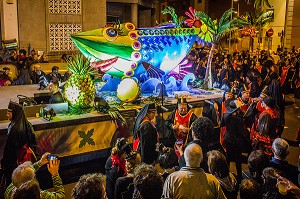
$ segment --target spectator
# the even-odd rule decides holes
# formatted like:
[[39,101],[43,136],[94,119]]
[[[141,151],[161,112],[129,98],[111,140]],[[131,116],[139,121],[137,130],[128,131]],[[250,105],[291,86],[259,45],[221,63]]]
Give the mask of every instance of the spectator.
[[62,54],[61,58],[61,62],[65,63],[69,61],[68,60],[67,54],[63,53],[65,54]]
[[176,154],[174,149],[172,148],[162,146],[159,150],[160,152],[157,162],[159,163],[156,166],[156,168],[160,174],[161,174],[164,179],[165,180],[169,175],[175,171],[179,170],[178,163],[178,158]]
[[276,138],[272,144],[273,157],[272,158],[270,162],[270,166],[276,169],[280,172],[283,177],[285,177],[291,181],[295,184],[299,183],[298,182],[298,175],[296,174],[299,174],[298,169],[296,166],[289,164],[286,158],[289,153],[289,145],[287,141],[282,138]]
[[62,79],[62,77],[60,73],[58,72],[59,68],[60,67],[55,66],[53,67],[52,68],[52,72],[48,75],[48,79],[51,81],[52,80],[61,81]]
[[248,158],[248,169],[250,170],[243,171],[243,178],[246,179],[253,179],[259,183],[262,184],[262,177],[261,179],[263,169],[264,169],[269,166],[269,162],[267,157],[264,155],[263,151],[259,150],[256,150],[251,152]]
[[130,154],[131,150],[130,146],[126,141],[124,138],[119,138],[121,139],[118,139],[116,144],[114,148],[112,150],[111,155],[106,162],[105,168],[106,172],[106,188],[107,198],[110,199],[114,199],[114,192],[115,184],[118,178],[122,177],[127,175],[127,171],[125,166],[126,162],[125,160],[126,156],[126,154]]
[[23,107],[19,104],[14,102],[10,102],[8,106],[7,113],[7,119],[10,121],[8,130],[7,137],[4,147],[3,153],[3,157],[1,161],[1,166],[4,170],[5,178],[6,176],[7,185],[11,183],[11,177],[13,172],[15,168],[17,168],[18,164],[22,164],[25,161],[35,161],[35,157],[33,154],[30,159],[23,160],[20,156],[21,152],[27,151],[29,147],[34,150],[36,143],[35,136],[33,128],[31,124],[27,119]]
[[141,164],[135,169],[134,174],[134,190],[133,199],[161,199],[163,188],[163,179],[159,174],[156,169],[152,166],[151,165]]
[[277,173],[274,168],[270,167],[268,167],[264,169],[262,173],[264,174],[262,175],[263,181],[263,197],[264,199],[268,199],[283,198],[283,196],[278,192],[278,188],[276,187],[277,181],[276,173]]
[[220,183],[222,189],[227,199],[236,199],[238,194],[239,186],[238,188],[239,185],[237,181],[236,176],[235,174],[229,172],[229,168],[225,157],[223,154],[216,150],[213,150],[208,152],[208,165],[210,173],[215,176]]
[[261,189],[260,184],[255,181],[256,180],[250,179],[245,179],[247,180],[243,180],[240,186],[240,199],[262,199],[262,193]]
[[105,176],[99,173],[95,173],[97,174],[89,174],[81,176],[79,180],[72,191],[72,199],[106,199],[105,184]]
[[52,93],[52,95],[49,101],[50,104],[59,103],[63,103],[64,101],[62,95],[59,90],[59,82],[54,80],[52,80],[49,85],[49,88]]
[[157,158],[156,145],[158,141],[158,133],[156,128],[153,122],[152,121],[155,117],[156,111],[156,107],[154,103],[149,103],[151,104],[146,104],[139,112],[137,115],[135,120],[133,132],[135,141],[134,139],[133,149],[137,151],[141,154],[142,162],[146,163],[147,164],[153,164]]
[[242,157],[243,147],[246,145],[244,133],[245,131],[243,123],[243,114],[241,108],[237,106],[237,100],[235,101],[231,101],[227,107],[226,106],[226,111],[223,115],[222,118],[221,127],[226,127],[226,131],[224,137],[224,144],[226,148],[226,152],[228,159],[229,162],[235,162],[237,172],[237,176],[239,181],[240,182],[242,178]]
[[[201,148],[203,152],[204,156],[200,166],[205,172],[209,172],[208,170],[207,161],[207,157],[206,155],[208,151],[214,150],[218,150],[223,151],[219,141],[218,139],[216,143],[212,138],[211,134],[213,133],[214,129],[214,128],[213,124],[209,118],[205,117],[200,117],[202,118],[197,118],[193,123],[191,129],[192,129],[192,133],[193,141],[189,143],[192,144],[198,144]],[[185,159],[183,155],[183,151],[182,146],[176,145],[176,146],[179,151],[181,156],[180,155],[179,163],[180,167],[184,167],[186,166]]]
[[8,187],[6,190],[4,195],[5,199],[8,199],[12,197],[13,191],[17,188],[21,187],[21,185],[27,182],[35,179],[35,174],[41,166],[47,164],[47,167],[50,174],[51,174],[53,183],[54,191],[52,192],[45,190],[40,190],[40,197],[43,199],[49,199],[47,198],[56,199],[64,199],[65,197],[65,193],[61,178],[60,177],[58,172],[59,168],[60,161],[57,159],[53,159],[49,161],[48,162],[48,157],[49,153],[45,153],[38,162],[32,164],[32,166],[30,162],[26,162],[18,166],[14,171],[12,175],[12,182]]
[[134,176],[134,169],[141,163],[141,159],[140,154],[136,153],[137,152],[133,152],[131,153],[133,154],[126,158],[126,165],[127,175],[123,177],[119,177],[116,182],[115,187],[115,195],[114,193],[115,199],[132,199],[134,188],[133,182]]
[[63,78],[63,82],[66,82],[73,73],[71,73],[73,72],[69,70],[64,74]]
[[3,86],[7,86],[11,85],[12,81],[13,82],[11,77],[10,68],[6,67],[4,67],[2,72],[1,70],[0,73],[0,87]]
[[210,174],[206,174],[199,166],[203,159],[202,149],[198,144],[189,144],[186,148],[184,152],[184,157],[187,166],[180,169],[180,171],[177,171],[169,175],[164,184],[163,195],[164,198],[187,198],[191,199],[204,198],[226,198],[218,181],[214,176]]
[[39,84],[41,80],[44,80],[44,77],[47,81],[48,82],[46,74],[42,71],[42,67],[40,65],[36,64],[35,66],[34,64],[34,68],[32,74],[32,80],[33,84]]
[[13,195],[13,199],[41,199],[40,193],[40,189],[38,181],[35,179],[32,180],[24,183],[20,186],[20,187],[16,189]]
[[287,188],[284,191],[288,194],[292,194],[290,195],[291,197],[289,198],[295,198],[299,199],[300,197],[300,191],[299,187],[298,187],[290,181],[287,179],[283,177],[278,174],[276,174],[277,179],[278,178],[276,186],[279,188],[280,185],[284,185],[282,186]]

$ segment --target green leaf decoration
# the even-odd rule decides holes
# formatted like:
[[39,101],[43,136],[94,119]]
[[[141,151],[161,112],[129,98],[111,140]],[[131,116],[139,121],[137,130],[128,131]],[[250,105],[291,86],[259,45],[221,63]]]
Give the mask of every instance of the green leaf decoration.
[[178,16],[177,15],[174,8],[170,6],[167,6],[162,12],[162,14],[170,14],[173,19],[173,22],[178,26],[176,27],[180,27],[179,24]]
[[270,9],[272,7],[269,2],[269,0],[255,0],[254,5],[255,8],[260,8],[262,5],[262,3],[265,3],[267,7],[268,6]]
[[274,12],[272,11],[261,11],[263,12],[255,13],[251,12],[247,12],[245,15],[235,19],[236,26],[239,25],[245,28],[256,27],[258,30],[260,27],[264,27],[266,26],[273,21],[274,17]]
[[79,136],[83,139],[80,141],[79,148],[81,148],[85,146],[87,142],[90,145],[95,145],[94,139],[90,137],[93,135],[94,129],[92,129],[88,131],[86,135],[84,131],[78,131]]
[[97,72],[94,68],[90,66],[90,60],[86,59],[82,54],[78,54],[73,57],[71,58],[73,59],[68,60],[68,64],[67,68],[71,71],[72,71],[73,74],[78,75],[87,75],[85,74],[93,75],[97,74]]

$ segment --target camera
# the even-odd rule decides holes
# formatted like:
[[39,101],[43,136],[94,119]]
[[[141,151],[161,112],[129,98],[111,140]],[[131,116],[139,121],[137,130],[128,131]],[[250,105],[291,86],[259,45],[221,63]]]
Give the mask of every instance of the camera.
[[58,159],[58,156],[53,154],[49,154],[51,155],[48,155],[47,160],[48,158],[48,161],[55,159]]
[[183,143],[183,141],[179,141],[175,142],[177,145],[182,145]]

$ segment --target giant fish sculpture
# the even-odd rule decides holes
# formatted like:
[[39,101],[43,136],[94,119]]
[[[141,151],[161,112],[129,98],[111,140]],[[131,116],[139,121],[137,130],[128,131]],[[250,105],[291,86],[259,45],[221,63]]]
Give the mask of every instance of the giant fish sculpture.
[[124,23],[84,32],[82,32],[71,35],[71,38],[82,53],[91,60],[92,67],[100,69],[103,72],[115,77],[122,79],[126,77],[135,77],[139,80],[146,75],[147,78],[156,78],[160,80],[165,80],[172,75],[177,79],[182,79],[187,72],[186,68],[191,67],[191,63],[188,63],[186,57],[200,32],[200,28],[175,28],[175,24],[171,23],[158,26],[151,28],[142,28],[136,29],[132,23]]

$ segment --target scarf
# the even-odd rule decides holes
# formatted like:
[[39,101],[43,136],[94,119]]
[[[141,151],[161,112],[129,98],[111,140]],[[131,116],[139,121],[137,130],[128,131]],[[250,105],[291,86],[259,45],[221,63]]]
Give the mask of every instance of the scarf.
[[117,155],[112,155],[111,158],[112,162],[112,166],[118,166],[118,173],[121,169],[123,171],[125,176],[127,175],[126,164],[126,160],[121,158]]

